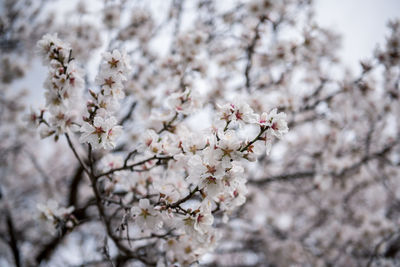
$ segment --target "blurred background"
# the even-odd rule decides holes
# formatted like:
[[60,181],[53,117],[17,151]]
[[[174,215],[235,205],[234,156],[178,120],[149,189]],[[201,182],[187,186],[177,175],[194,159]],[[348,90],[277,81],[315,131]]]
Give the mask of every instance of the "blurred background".
[[[400,266],[400,20],[400,0],[346,0],[242,0],[220,1],[207,0],[101,1],[2,0],[0,4],[0,207],[0,266],[188,266],[192,263],[212,266]],[[125,228],[139,238],[131,243],[121,237],[120,244],[107,239],[106,228],[95,207],[92,187],[63,135],[46,132],[43,108],[52,104],[44,95],[44,85],[52,66],[38,55],[36,43],[47,33],[55,33],[72,46],[74,58],[82,70],[85,87],[75,104],[80,107],[70,113],[82,124],[90,89],[97,91],[100,87],[95,81],[103,51],[125,50],[132,67],[124,86],[126,96],[116,114],[125,131],[113,150],[93,152],[94,167],[100,169],[118,157],[130,157],[132,152],[143,145],[145,132],[150,129],[181,141],[181,135],[195,135],[216,127],[215,117],[222,104],[248,103],[254,112],[261,114],[275,109],[287,115],[289,133],[282,138],[274,138],[270,154],[260,153],[256,162],[244,161],[243,166],[247,185],[240,194],[235,190],[231,198],[244,200],[237,208],[223,210],[223,196],[216,200],[213,227],[219,231],[219,242],[197,250],[179,248],[172,230],[165,228],[148,239],[128,214],[122,201],[145,188],[161,198],[160,189],[151,183],[165,179],[176,188],[182,189],[189,167],[183,163],[157,162],[156,167],[132,172],[125,177],[110,176],[99,184],[110,229]],[[193,90],[194,114],[179,114],[170,122],[171,103],[167,100],[187,89]],[[79,134],[70,132],[72,143],[76,144],[77,153],[87,158],[89,151],[79,141]],[[240,134],[252,136],[259,130],[248,126]],[[61,213],[60,218],[44,216],[54,211]],[[139,199],[132,198],[127,204],[137,207]],[[121,243],[135,254],[121,250]],[[178,149],[173,142],[164,146]],[[265,136],[263,151],[269,143]],[[230,125],[235,131],[239,125]]]

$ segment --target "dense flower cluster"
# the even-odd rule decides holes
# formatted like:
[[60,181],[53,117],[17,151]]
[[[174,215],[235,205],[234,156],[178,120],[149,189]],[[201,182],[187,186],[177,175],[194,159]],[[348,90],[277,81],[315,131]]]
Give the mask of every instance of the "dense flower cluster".
[[117,125],[117,120],[113,115],[114,112],[119,109],[119,101],[124,98],[125,94],[123,90],[123,83],[126,79],[126,77],[129,66],[124,55],[117,50],[115,50],[111,53],[107,52],[103,54],[103,61],[100,68],[100,71],[96,78],[96,84],[100,86],[100,90],[98,93],[90,92],[93,99],[94,100],[87,103],[87,109],[88,115],[84,117],[84,122],[80,130],[82,133],[80,140],[81,143],[88,142],[95,148],[101,148],[110,149],[114,147],[116,139],[122,132],[122,126]]
[[[389,34],[371,57],[363,60],[358,74],[349,73],[339,61],[337,53],[339,35],[317,24],[312,1],[305,0],[149,1],[72,1],[67,9],[62,1],[5,0],[0,12],[0,211],[0,266],[187,266],[191,265],[222,266],[398,266],[400,254],[399,208],[400,144],[400,64],[400,22],[395,20],[389,22]],[[34,95],[41,86],[37,80],[45,80],[45,97],[40,100],[17,87],[26,85]],[[37,67],[33,52],[36,45],[48,70],[48,75]],[[51,137],[38,142],[37,129],[44,135],[67,140],[55,144]],[[29,115],[25,104],[33,105]],[[44,34],[58,31],[58,36]]]
[[80,109],[79,105],[84,84],[83,75],[82,71],[78,66],[72,55],[72,50],[69,45],[60,40],[56,35],[46,34],[38,43],[38,50],[42,57],[44,64],[48,65],[49,69],[48,77],[44,83],[46,103],[46,111],[50,112],[47,121],[43,117],[43,112],[38,116],[34,113],[31,114],[31,120],[33,124],[43,123],[47,126],[42,129],[41,136],[46,137],[54,134],[57,137],[69,131],[68,130],[77,130],[77,121]]
[[[105,183],[109,197],[126,192],[130,192],[124,199],[124,205],[130,205],[135,202],[135,196],[140,199],[138,204],[133,206],[132,213],[136,226],[144,232],[159,230],[164,226],[164,231],[168,232],[174,229],[175,237],[167,239],[168,257],[171,262],[186,265],[198,260],[200,256],[213,248],[220,234],[214,226],[216,212],[222,217],[222,221],[226,223],[230,214],[245,202],[247,190],[246,183],[242,161],[255,160],[265,149],[265,143],[269,147],[274,135],[280,137],[288,131],[285,115],[274,110],[269,113],[257,114],[245,103],[239,101],[221,106],[214,126],[201,134],[191,133],[184,127],[176,127],[173,132],[148,130],[142,137],[138,152],[142,153],[141,158],[134,160],[129,160],[125,166],[130,166],[147,159],[151,159],[142,168],[147,171],[145,175],[132,175],[129,170],[124,170],[124,165],[120,157],[108,155],[100,163],[101,170],[106,174],[112,172]],[[254,126],[257,130],[257,134],[251,139],[240,137],[239,132],[245,126]],[[168,160],[166,171],[156,168],[160,160]],[[175,105],[171,105],[172,110],[176,111]],[[172,245],[179,241],[180,246]]]
[[[226,223],[230,214],[245,202],[247,190],[242,161],[255,161],[265,146],[269,152],[273,136],[282,137],[288,130],[285,114],[274,109],[268,113],[256,114],[246,102],[239,100],[220,106],[214,126],[200,134],[190,133],[187,128],[174,123],[177,119],[190,114],[200,107],[198,94],[192,90],[186,89],[169,95],[164,116],[160,118],[164,126],[157,132],[150,129],[143,134],[135,152],[140,153],[143,164],[138,164],[136,159],[127,158],[123,164],[118,156],[114,157],[109,153],[101,162],[99,168],[103,172],[93,179],[106,177],[107,198],[112,199],[125,190],[124,205],[132,208],[126,208],[127,215],[131,214],[132,218],[124,217],[127,224],[132,220],[142,232],[173,231],[173,236],[166,239],[167,244],[172,245],[168,253],[170,263],[191,264],[213,248],[220,235],[214,226],[214,213],[222,214],[222,221]],[[89,143],[93,149],[114,149],[116,139],[122,132],[122,126],[117,125],[117,118],[113,115],[120,107],[119,101],[124,98],[123,84],[130,68],[126,56],[115,50],[103,54],[100,70],[94,81],[101,89],[96,93],[89,89],[92,99],[87,104],[87,111],[80,129],[80,143]],[[55,36],[46,35],[38,43],[46,62],[50,60],[50,66],[58,69],[58,75],[53,75],[53,86],[58,89],[55,95],[57,101],[49,101],[49,92],[45,92],[51,114],[60,114],[60,110],[65,111],[69,108],[71,89],[76,85],[72,50],[65,45]],[[74,209],[57,211],[57,207],[49,208],[38,206],[50,221],[63,222]],[[241,131],[248,126],[256,129],[257,134],[249,140]],[[132,175],[136,164],[147,171],[145,177]],[[156,168],[160,160],[166,160],[167,170],[161,170]],[[55,134],[67,133],[64,125]],[[131,184],[140,184],[145,179],[143,188]],[[51,126],[55,125],[56,119],[50,118]],[[181,246],[172,246],[178,239]],[[96,172],[91,169],[90,175],[94,177]],[[44,121],[43,115],[35,116]],[[78,81],[81,88],[84,82]],[[71,86],[61,86],[67,83]],[[66,76],[59,77],[65,72]]]
[[68,228],[71,229],[78,223],[76,219],[71,213],[75,210],[72,206],[67,208],[63,207],[59,207],[59,205],[56,201],[49,199],[46,204],[40,204],[42,203],[37,204],[37,208],[40,212],[40,217],[44,220],[53,224],[54,228],[62,231]]

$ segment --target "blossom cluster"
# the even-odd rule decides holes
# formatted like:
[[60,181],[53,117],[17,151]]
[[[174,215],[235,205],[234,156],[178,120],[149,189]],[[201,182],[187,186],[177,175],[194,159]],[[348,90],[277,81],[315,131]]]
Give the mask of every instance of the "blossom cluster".
[[40,217],[44,220],[53,224],[55,228],[62,231],[66,229],[71,229],[78,223],[76,219],[73,214],[74,209],[75,208],[71,206],[67,208],[59,206],[57,201],[49,199],[46,204],[40,204],[42,203],[37,204],[37,208],[40,213]]
[[93,100],[87,102],[87,116],[84,117],[84,122],[80,130],[82,134],[80,138],[80,142],[85,143],[85,142],[89,143],[96,149],[100,148],[109,149],[114,148],[116,139],[122,132],[122,126],[117,125],[117,120],[113,113],[120,107],[119,101],[124,98],[125,94],[123,91],[123,83],[126,79],[127,72],[129,69],[129,65],[124,54],[121,54],[117,49],[111,52],[113,53],[107,52],[102,55],[102,62],[99,73],[96,78],[96,84],[100,86],[100,91],[97,93],[90,91]]
[[[140,153],[142,158],[130,159],[124,164],[121,156],[109,154],[100,161],[99,169],[107,176],[105,188],[110,199],[123,195],[124,205],[131,207],[130,212],[136,225],[145,235],[154,230],[170,232],[172,228],[174,235],[162,241],[160,246],[166,250],[168,259],[171,263],[191,264],[215,246],[220,234],[215,226],[218,219],[222,223],[226,223],[231,213],[245,202],[247,190],[243,162],[254,161],[265,149],[265,145],[269,149],[273,137],[282,137],[288,130],[285,114],[273,109],[270,113],[257,114],[245,103],[238,100],[220,107],[214,126],[201,133],[190,132],[186,127],[178,125],[170,131],[165,127],[159,131],[149,130],[143,134],[140,144],[135,152]],[[247,127],[254,127],[258,133],[251,138],[241,137],[241,132]],[[166,163],[167,169],[156,168]],[[171,105],[172,110],[176,111],[176,105]]]
[[[200,98],[197,92],[186,87],[182,87],[168,96],[163,116],[152,116],[153,120],[163,123],[154,129],[150,128],[142,134],[135,150],[127,155],[124,162],[120,155],[108,154],[100,161],[95,171],[91,170],[92,181],[101,181],[104,185],[104,201],[112,201],[123,196],[120,202],[127,212],[121,225],[134,221],[136,227],[141,231],[142,235],[166,232],[165,238],[159,240],[161,250],[165,251],[169,262],[187,265],[196,261],[215,246],[220,234],[216,227],[218,219],[221,223],[226,223],[231,213],[245,202],[247,191],[243,162],[255,161],[265,149],[269,152],[274,136],[280,138],[288,131],[285,114],[274,109],[268,113],[257,114],[248,104],[239,99],[224,105],[217,105],[218,109],[213,126],[200,133],[191,132],[185,125],[178,123],[200,107]],[[114,148],[116,139],[122,132],[122,126],[118,125],[115,113],[120,107],[120,101],[125,96],[123,84],[130,68],[125,54],[115,50],[103,54],[100,70],[95,80],[100,89],[97,93],[89,89],[91,100],[87,102],[87,108],[80,130],[80,143],[88,143],[95,149],[103,148],[108,149]],[[38,43],[45,51],[47,43],[49,52],[43,54],[61,65],[68,74],[72,65],[71,50],[60,45],[61,41],[54,38],[46,42],[50,37],[46,36]],[[48,220],[59,223],[69,220],[69,215],[73,210],[63,211],[60,220],[56,209],[38,206]],[[49,102],[50,111],[58,110],[54,106],[53,102]],[[64,96],[65,89],[62,87],[58,95]],[[66,76],[66,80],[71,83],[72,76]],[[37,118],[44,121],[42,112]],[[67,62],[65,53],[67,49],[69,52]],[[60,105],[64,104],[64,98],[60,98]],[[249,133],[249,127],[253,129],[253,133]],[[156,168],[163,165],[167,168]],[[61,130],[57,134],[66,132]]]
[[[101,8],[89,8],[83,0],[65,10],[62,1],[6,0],[0,19],[2,31],[0,61],[0,164],[2,171],[1,192],[2,236],[12,242],[0,242],[0,259],[5,265],[50,266],[82,265],[187,266],[196,260],[208,266],[280,266],[297,265],[326,266],[397,266],[399,254],[399,184],[400,108],[399,102],[400,22],[395,20],[389,23],[389,34],[370,57],[362,61],[360,75],[348,72],[338,61],[339,35],[316,23],[313,1],[265,0],[198,1],[109,1]],[[36,129],[40,124],[42,136],[58,137],[64,125],[54,110],[68,110],[62,114],[74,119],[65,126],[74,153],[61,144],[44,146],[19,119],[26,103],[36,104],[16,87],[27,82],[23,75],[35,73],[30,63],[32,48],[38,37],[48,32],[58,32],[64,42],[53,35],[42,39],[41,53],[50,71],[45,92],[61,94],[41,109],[32,111],[26,118]],[[97,70],[98,52],[103,47],[124,49],[134,64],[133,71],[122,75],[128,80],[122,81],[125,98],[121,99],[103,89],[104,79],[92,87],[91,74]],[[87,110],[82,97],[69,98],[80,90],[65,87],[62,74],[56,66],[76,67],[78,61],[85,64],[89,101]],[[124,126],[124,137],[111,152],[86,150],[90,137],[95,148],[112,148],[115,142],[107,139],[105,123],[112,125],[119,118],[111,133],[119,132],[118,124]],[[272,140],[286,133],[285,117],[279,111],[289,114],[291,133],[278,143],[270,157],[261,154],[270,151]],[[48,198],[58,200],[37,208],[49,224],[33,222],[37,216],[27,216],[38,203],[45,203]],[[83,127],[84,143],[79,145],[70,131]],[[211,128],[201,131],[203,118],[216,117]],[[77,249],[86,252],[65,258],[65,250]],[[29,89],[39,87],[29,79]],[[219,249],[210,253],[217,240]],[[59,230],[58,234],[48,232],[55,227]],[[59,102],[68,107],[53,107]]]
[[72,55],[72,49],[68,44],[60,40],[56,35],[46,34],[37,44],[40,55],[41,54],[43,61],[49,68],[49,72],[44,85],[45,90],[46,106],[45,110],[49,112],[48,120],[44,118],[44,110],[38,114],[32,113],[29,118],[32,124],[37,125],[44,123],[47,127],[42,129],[41,134],[43,138],[54,134],[57,139],[59,135],[66,133],[69,129],[73,130],[77,130],[77,116],[79,113],[79,104],[84,84],[83,74],[81,69],[78,66]]

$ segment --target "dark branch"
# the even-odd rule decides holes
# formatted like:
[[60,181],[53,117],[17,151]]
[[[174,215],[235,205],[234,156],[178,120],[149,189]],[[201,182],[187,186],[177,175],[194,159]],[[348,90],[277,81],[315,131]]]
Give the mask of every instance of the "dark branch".
[[68,134],[69,133],[65,133],[65,134],[68,144],[73,152],[75,156],[79,162],[84,171],[89,175],[90,175],[90,174],[86,167],[80,158],[72,143]]
[[6,208],[5,213],[6,220],[9,236],[9,242],[8,242],[12,252],[16,266],[19,267],[21,266],[20,252],[18,247],[16,233],[13,220],[10,211],[7,209]]

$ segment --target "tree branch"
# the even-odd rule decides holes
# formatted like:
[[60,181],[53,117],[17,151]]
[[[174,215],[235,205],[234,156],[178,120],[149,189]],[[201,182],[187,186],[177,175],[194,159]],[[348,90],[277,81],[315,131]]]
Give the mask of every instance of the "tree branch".
[[9,235],[9,239],[8,243],[10,247],[14,258],[15,264],[18,267],[22,266],[21,265],[21,258],[20,252],[18,247],[16,233],[13,220],[10,212],[6,207],[5,211],[5,215],[8,231]]
[[68,134],[69,133],[65,133],[65,134],[68,144],[73,152],[76,158],[79,162],[84,171],[89,175],[90,175],[90,172],[89,172],[84,164],[80,158],[72,143]]

